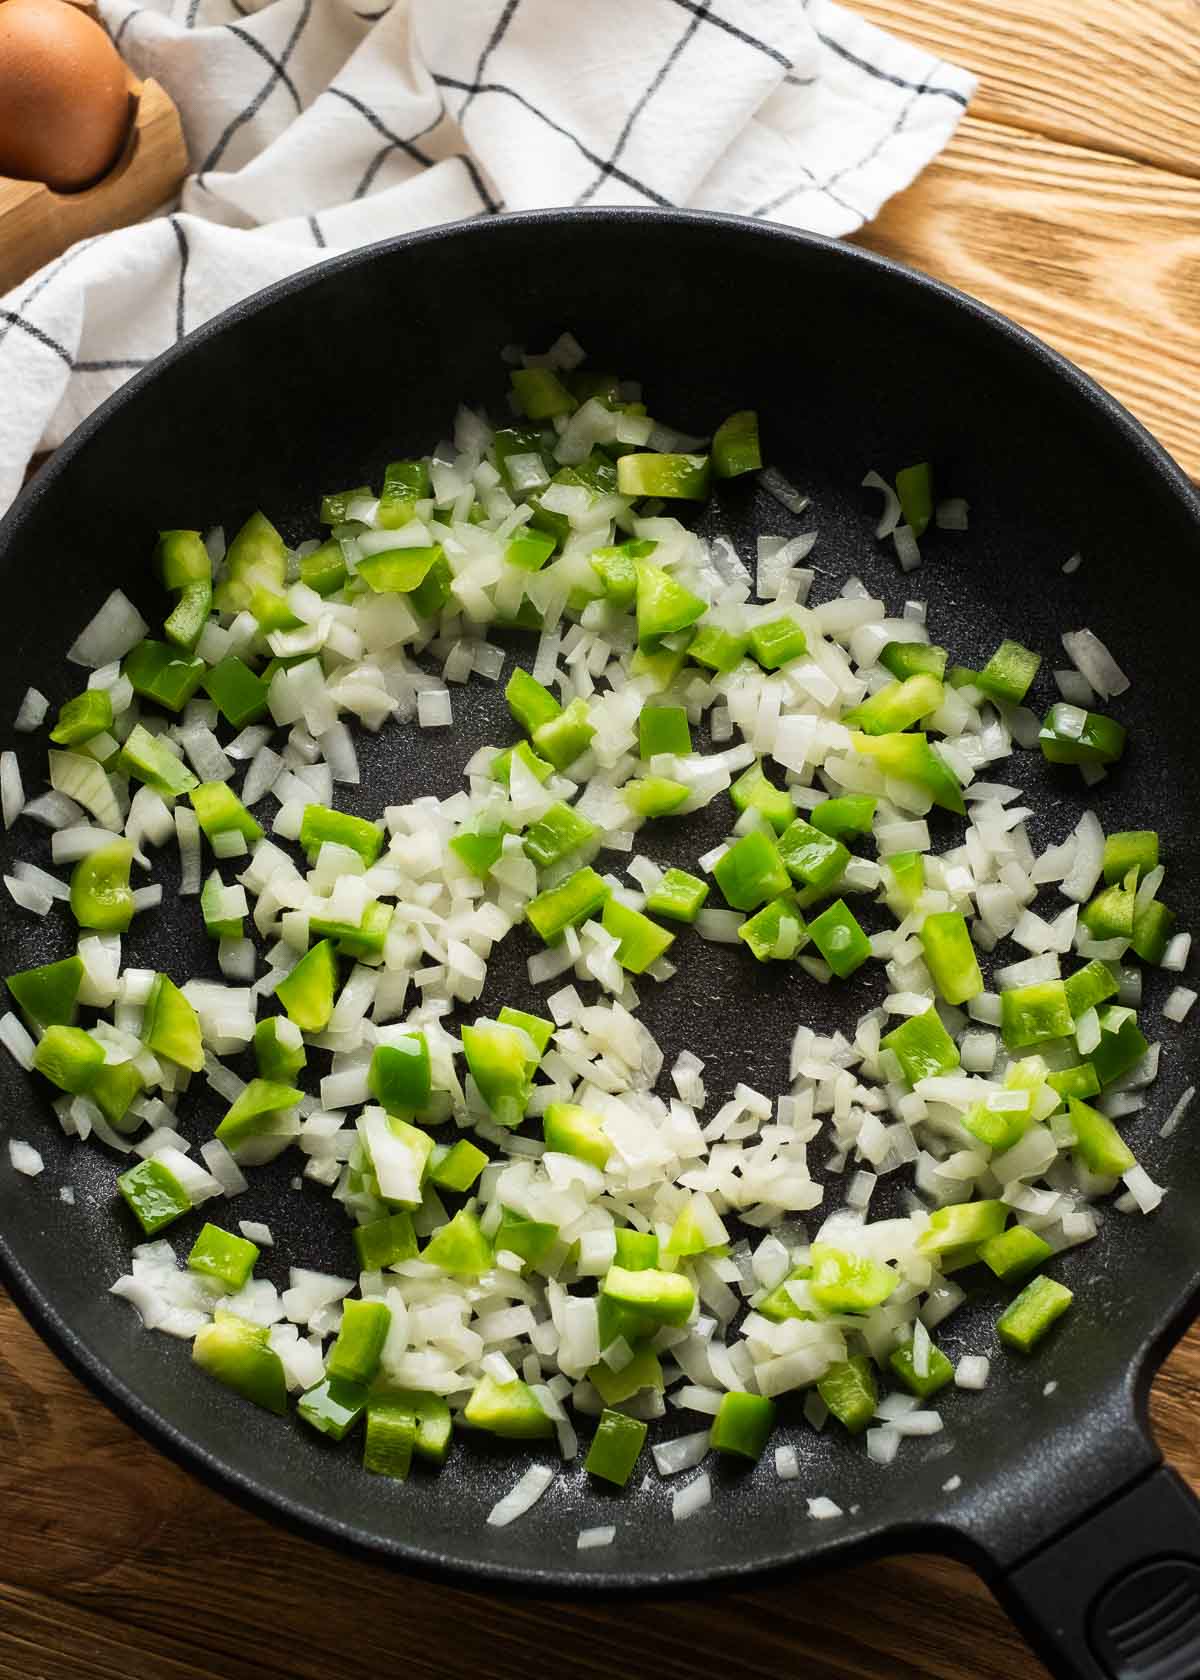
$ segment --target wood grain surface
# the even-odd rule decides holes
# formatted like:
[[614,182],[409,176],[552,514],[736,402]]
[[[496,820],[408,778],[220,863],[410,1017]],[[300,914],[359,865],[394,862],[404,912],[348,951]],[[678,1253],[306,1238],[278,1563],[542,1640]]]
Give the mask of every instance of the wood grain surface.
[[[420,1680],[472,1674],[516,1680],[550,1669],[564,1679],[727,1680],[732,1675],[825,1680],[1032,1680],[1045,1676],[988,1593],[963,1567],[935,1559],[902,1559],[740,1591],[608,1605],[470,1592],[386,1572],[288,1535],[222,1499],[150,1449],[67,1374],[11,1305],[0,1295],[0,1680],[284,1680],[322,1680],[353,1667]],[[872,20],[982,73],[980,94],[949,150],[862,235],[861,241],[974,292],[1044,336],[1117,393],[1193,475],[1200,477],[1200,63],[1200,7],[1187,0],[856,0]],[[1164,1454],[1200,1492],[1200,1333],[1191,1333],[1155,1384],[1153,1416]]]

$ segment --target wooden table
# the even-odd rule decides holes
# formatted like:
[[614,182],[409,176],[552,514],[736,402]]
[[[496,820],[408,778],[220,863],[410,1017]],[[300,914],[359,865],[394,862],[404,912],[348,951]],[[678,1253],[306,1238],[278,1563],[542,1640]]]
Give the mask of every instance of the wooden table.
[[[757,1590],[611,1608],[478,1594],[399,1577],[331,1554],[240,1511],[155,1453],[69,1377],[6,1299],[0,1302],[0,1680],[272,1680],[324,1680],[353,1666],[423,1680],[480,1672],[493,1680],[521,1680],[548,1667],[565,1680],[654,1674],[672,1680],[804,1674],[807,1680],[1030,1680],[1043,1674],[985,1590],[964,1568],[938,1560],[904,1559]],[[892,201],[861,242],[947,279],[1002,309],[1062,349],[1124,400],[1194,476],[1200,470],[1200,30],[1192,0],[905,0],[857,0],[860,12],[983,74],[980,92],[951,146],[909,191]],[[1154,1416],[1164,1454],[1200,1489],[1194,1421],[1200,1398],[1200,1334],[1193,1333],[1169,1361],[1156,1386]]]

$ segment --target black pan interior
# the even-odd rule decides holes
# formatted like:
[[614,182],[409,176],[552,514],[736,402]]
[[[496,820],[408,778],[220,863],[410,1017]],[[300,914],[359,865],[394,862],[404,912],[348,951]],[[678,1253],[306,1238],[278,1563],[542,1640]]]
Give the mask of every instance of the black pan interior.
[[[398,241],[288,283],[204,330],[119,395],[36,480],[0,536],[7,623],[0,716],[10,720],[30,682],[59,702],[78,685],[61,654],[79,626],[118,582],[155,622],[163,613],[147,564],[158,527],[235,525],[261,505],[293,541],[313,534],[320,490],[378,477],[386,460],[427,449],[448,430],[457,400],[502,401],[502,345],[542,346],[570,327],[601,366],[643,379],[652,414],[702,433],[735,407],[757,406],[769,457],[812,495],[812,510],[797,520],[746,481],[724,488],[709,519],[751,557],[755,532],[818,528],[816,600],[854,571],[896,611],[909,596],[927,600],[934,634],[970,665],[1010,632],[1047,655],[1036,703],[1049,703],[1061,631],[1087,624],[1112,646],[1134,681],[1119,710],[1131,729],[1131,748],[1096,800],[1105,827],[1158,826],[1182,928],[1197,920],[1200,814],[1192,677],[1197,616],[1197,503],[1187,483],[1128,416],[1066,364],[966,299],[851,248],[731,219],[594,212],[505,218]],[[750,1472],[715,1466],[713,1507],[680,1527],[671,1524],[669,1483],[608,1495],[573,1466],[517,1528],[496,1532],[482,1518],[528,1458],[523,1450],[459,1446],[442,1475],[396,1484],[362,1474],[354,1454],[259,1413],[192,1373],[185,1345],[141,1333],[132,1309],[103,1292],[125,1266],[133,1231],[113,1197],[114,1161],[60,1137],[42,1092],[0,1058],[0,1128],[37,1143],[49,1169],[30,1185],[0,1156],[0,1262],[18,1298],[61,1354],[153,1439],[221,1487],[323,1535],[402,1561],[551,1584],[683,1582],[844,1551],[907,1544],[957,1547],[1009,1560],[1076,1508],[1152,1460],[1137,1406],[1149,1361],[1190,1310],[1200,1269],[1200,1161],[1186,1128],[1163,1142],[1157,1128],[1197,1067],[1193,1037],[1163,1022],[1163,1076],[1127,1130],[1141,1159],[1172,1191],[1153,1220],[1108,1217],[1099,1240],[1053,1267],[1079,1294],[1051,1349],[1028,1364],[999,1356],[986,1393],[944,1395],[945,1434],[905,1445],[894,1468],[879,1472],[839,1434],[817,1435],[790,1412],[781,1436],[799,1451],[801,1480],[779,1483],[768,1458]],[[645,1018],[664,1044],[702,1054],[714,1102],[740,1078],[779,1091],[796,1022],[848,1026],[882,981],[825,990],[796,973],[762,975],[748,956],[683,935],[679,978],[645,994]],[[395,725],[364,744],[365,781],[344,803],[372,815],[386,802],[457,788],[459,766],[482,741],[511,738],[500,691],[477,680],[456,695],[454,738]],[[872,532],[877,503],[859,480],[926,457],[937,463],[941,491],[970,499],[971,532],[930,536],[924,567],[907,581]],[[290,1191],[293,1162],[258,1172],[235,1216],[268,1219],[277,1237],[266,1271],[282,1284],[287,1261],[345,1269],[351,1246],[323,1190]],[[216,975],[213,957],[192,915],[142,918],[126,941],[125,962]],[[1062,837],[1081,807],[1079,782],[1026,753],[1013,773],[1038,809],[1034,840]],[[2,972],[65,954],[73,940],[64,911],[39,922],[10,906],[3,914]],[[991,1352],[996,1296],[985,1289],[942,1328],[949,1352]],[[516,940],[494,968],[486,999],[532,1002]],[[202,1140],[220,1109],[202,1088],[182,1107],[187,1132]],[[48,851],[28,821],[4,839],[4,862]],[[30,788],[44,775],[44,739],[14,737]],[[616,1521],[615,1546],[577,1555],[578,1529]],[[840,1522],[809,1521],[804,1497],[829,1494],[848,1512]],[[713,813],[686,838],[693,857],[722,832]],[[1172,980],[1152,974],[1146,1014],[1153,1023]],[[661,1430],[682,1434],[701,1420],[674,1412]],[[679,857],[677,837],[648,835],[649,848]],[[1061,565],[1077,549],[1085,563],[1069,578]],[[173,891],[170,857],[156,874]]]

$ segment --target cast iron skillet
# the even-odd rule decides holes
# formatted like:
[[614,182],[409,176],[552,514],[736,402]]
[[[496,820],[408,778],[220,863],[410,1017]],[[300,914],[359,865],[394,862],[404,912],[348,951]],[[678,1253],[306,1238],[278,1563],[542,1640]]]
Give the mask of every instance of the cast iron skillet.
[[[600,366],[643,379],[652,412],[701,433],[735,407],[758,406],[769,457],[813,495],[811,514],[796,521],[747,482],[723,489],[711,520],[751,556],[754,532],[819,527],[817,600],[855,571],[896,610],[912,594],[928,600],[931,626],[970,665],[1010,631],[1048,656],[1035,703],[1048,704],[1060,631],[1088,624],[1117,651],[1134,684],[1116,709],[1132,728],[1129,754],[1096,795],[1105,827],[1158,826],[1181,927],[1198,922],[1200,803],[1190,691],[1197,619],[1198,500],[1183,476],[1131,417],[1065,360],[968,298],[862,251],[778,228],[720,217],[605,210],[506,217],[410,237],[319,267],[234,309],[137,377],[78,432],[26,492],[0,532],[7,645],[0,677],[0,716],[10,720],[31,681],[58,703],[79,684],[61,657],[73,633],[118,582],[159,622],[164,611],[147,566],[159,527],[236,525],[260,504],[294,542],[315,533],[316,492],[379,477],[387,459],[428,449],[448,428],[457,399],[502,403],[502,345],[544,345],[569,326]],[[363,1474],[353,1453],[256,1411],[193,1372],[182,1345],[141,1331],[130,1307],[103,1292],[125,1265],[133,1232],[113,1196],[114,1161],[59,1136],[42,1091],[0,1058],[3,1124],[42,1149],[48,1170],[31,1186],[0,1160],[0,1272],[32,1320],[74,1371],[157,1444],[224,1491],[312,1533],[403,1564],[546,1588],[691,1586],[797,1562],[818,1564],[906,1547],[954,1551],[983,1570],[1058,1674],[1193,1675],[1200,1660],[1200,1527],[1192,1501],[1148,1438],[1145,1398],[1152,1372],[1200,1298],[1200,1159],[1186,1127],[1166,1142],[1157,1129],[1197,1066],[1193,1038],[1164,1025],[1163,1076],[1127,1132],[1148,1169],[1172,1188],[1154,1219],[1108,1217],[1099,1240],[1052,1267],[1077,1290],[1077,1305],[1038,1358],[998,1357],[983,1395],[944,1394],[945,1435],[908,1445],[885,1472],[841,1436],[786,1422],[803,1467],[799,1483],[777,1481],[769,1457],[749,1473],[715,1464],[713,1507],[678,1527],[659,1483],[610,1497],[573,1466],[517,1528],[497,1532],[482,1517],[528,1459],[524,1449],[460,1445],[441,1475],[397,1484]],[[746,955],[684,936],[680,978],[646,994],[645,1018],[662,1041],[703,1055],[714,1101],[739,1078],[780,1090],[791,1032],[800,1015],[828,1031],[862,1011],[864,986],[823,989],[796,974],[761,976]],[[364,745],[364,785],[345,804],[373,815],[385,802],[457,788],[459,766],[481,741],[510,738],[499,690],[477,682],[454,696],[460,731],[452,738],[395,726]],[[970,499],[971,532],[930,537],[924,568],[907,581],[871,532],[877,506],[860,477],[930,457],[944,491]],[[259,1172],[235,1215],[269,1219],[277,1239],[266,1270],[281,1282],[288,1259],[346,1269],[351,1249],[321,1190],[291,1191],[292,1160]],[[216,971],[194,912],[135,922],[124,961],[168,968],[177,979]],[[40,923],[10,907],[4,919],[2,972],[66,954],[72,934],[61,911]],[[1080,808],[1080,783],[1027,753],[1016,774],[1048,821],[1035,840],[1061,837]],[[996,1296],[985,1287],[939,1333],[949,1352],[991,1351]],[[489,998],[531,1002],[519,947],[498,962]],[[200,1088],[183,1109],[190,1134],[206,1137],[220,1107]],[[619,1530],[610,1550],[576,1554],[576,1531],[612,1519]],[[43,775],[45,738],[16,737],[29,787]],[[804,1495],[831,1495],[848,1514],[832,1523],[809,1520]],[[4,848],[27,856],[41,834],[25,821]],[[1152,1023],[1171,982],[1155,973],[1146,988]],[[672,1414],[663,1431],[695,1428],[697,1419]],[[1068,578],[1061,564],[1077,548],[1085,563]],[[721,833],[715,811],[695,851]],[[173,898],[172,860],[155,865]],[[648,837],[664,857],[679,841]]]

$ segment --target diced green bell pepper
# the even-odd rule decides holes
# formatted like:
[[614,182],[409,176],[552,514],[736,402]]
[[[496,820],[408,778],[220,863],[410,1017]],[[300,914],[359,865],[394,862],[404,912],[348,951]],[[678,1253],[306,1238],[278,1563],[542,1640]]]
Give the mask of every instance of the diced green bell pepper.
[[723,1395],[711,1429],[710,1444],[715,1451],[755,1462],[761,1457],[774,1426],[776,1410],[775,1402],[769,1398],[741,1391],[730,1391]]
[[1149,1045],[1132,1012],[1111,1007],[1098,1012],[1101,1031],[1100,1042],[1086,1059],[1090,1062],[1102,1086],[1108,1085],[1134,1068],[1147,1053]]
[[187,1257],[187,1265],[190,1269],[224,1283],[231,1294],[237,1293],[248,1282],[261,1250],[252,1242],[207,1221],[202,1227]]
[[944,697],[943,685],[938,678],[926,673],[912,676],[886,686],[844,716],[843,721],[848,728],[860,730],[873,737],[902,731],[940,707]]
[[128,840],[119,838],[84,856],[75,864],[70,881],[70,906],[79,927],[108,932],[124,932],[129,926],[134,913],[134,902],[129,880],[134,848]]
[[457,1276],[477,1276],[490,1268],[493,1262],[493,1246],[482,1230],[477,1216],[467,1208],[462,1208],[431,1237],[421,1252],[421,1259]]
[[910,782],[928,792],[934,804],[955,814],[965,815],[965,805],[960,784],[954,774],[929,743],[925,734],[914,731],[873,735],[860,732],[853,733],[851,738],[853,749],[875,759],[883,773]]
[[543,1117],[543,1138],[549,1150],[573,1156],[601,1169],[605,1167],[611,1155],[613,1146],[604,1132],[600,1121],[597,1117],[578,1105],[562,1102],[548,1104]]
[[1124,1141],[1111,1120],[1097,1110],[1073,1097],[1067,1103],[1072,1127],[1076,1135],[1075,1151],[1090,1171],[1107,1177],[1118,1177],[1132,1168],[1136,1163],[1135,1157]]
[[615,954],[618,963],[630,973],[641,974],[661,958],[674,942],[675,935],[664,929],[641,913],[609,896],[603,908],[602,925],[609,934],[621,941]]
[[418,1417],[402,1402],[381,1397],[369,1399],[363,1457],[363,1468],[372,1473],[386,1475],[397,1480],[405,1480],[409,1473],[419,1428]]
[[135,1063],[131,1060],[119,1063],[106,1062],[98,1071],[87,1095],[97,1104],[105,1118],[113,1128],[125,1132],[137,1131],[142,1123],[138,1117],[128,1118],[128,1111],[132,1102],[144,1090],[144,1083]]
[[730,796],[735,808],[742,814],[751,809],[760,812],[777,834],[783,834],[796,817],[795,807],[788,790],[778,788],[765,774],[760,761],[756,761],[730,786]]
[[332,527],[349,522],[351,506],[357,502],[369,501],[375,499],[371,485],[364,484],[349,489],[325,494],[322,498],[319,515],[320,523]]
[[306,1065],[307,1057],[300,1031],[287,1017],[271,1016],[258,1022],[254,1036],[254,1050],[259,1076],[274,1083],[291,1084]]
[[509,785],[513,758],[519,759],[522,763],[538,781],[544,783],[553,772],[553,765],[537,756],[528,741],[521,741],[514,747],[496,755],[492,760],[488,772],[491,778],[507,789]]
[[188,656],[175,647],[148,638],[137,644],[125,657],[122,669],[138,696],[177,714],[195,694],[208,669],[203,660]]
[[631,811],[640,819],[651,820],[676,813],[691,798],[691,788],[667,777],[651,776],[632,779],[623,785],[621,792]]
[[922,1014],[910,1017],[882,1038],[880,1047],[891,1051],[899,1061],[905,1080],[913,1086],[923,1079],[950,1073],[960,1065],[958,1050],[942,1023],[935,1009],[931,1008]]
[[889,905],[900,920],[912,913],[924,889],[924,858],[922,853],[914,851],[893,854],[886,859],[884,865],[888,882],[887,897]]
[[933,485],[932,468],[928,462],[922,462],[899,470],[896,475],[895,485],[905,523],[909,525],[915,537],[919,538],[927,529],[933,514]]
[[1046,759],[1053,763],[1107,765],[1120,759],[1125,748],[1126,734],[1124,727],[1106,715],[1085,710],[1059,701],[1050,707],[1040,729],[1038,743]]
[[[605,1405],[613,1407],[623,1404],[644,1389],[662,1390],[664,1383],[660,1362],[651,1348],[643,1347],[635,1350],[633,1358],[618,1371],[614,1371],[602,1360],[588,1372],[588,1378],[599,1393]],[[600,1300],[600,1319],[603,1327],[606,1299],[602,1294]],[[643,1333],[650,1333],[654,1327],[653,1321],[646,1321]],[[616,1336],[605,1338],[602,1330],[601,1341],[609,1346]]]
[[398,529],[415,517],[415,504],[431,494],[430,473],[424,460],[399,460],[386,465],[376,522],[383,529]]
[[450,1146],[436,1145],[431,1155],[428,1175],[430,1182],[439,1188],[460,1193],[470,1190],[490,1160],[485,1153],[467,1139],[460,1139]]
[[813,1314],[799,1306],[793,1299],[787,1287],[789,1283],[809,1280],[813,1268],[807,1264],[792,1268],[782,1282],[769,1291],[757,1305],[755,1310],[772,1322],[780,1323],[790,1320],[812,1320]]
[[329,539],[314,551],[302,557],[300,561],[300,581],[323,598],[333,595],[347,583],[349,575],[341,545],[337,540]]
[[758,961],[791,961],[808,941],[811,930],[807,929],[794,894],[788,892],[771,901],[745,920],[737,929],[738,937],[744,941]]
[[710,478],[710,459],[703,455],[639,452],[622,455],[617,464],[617,488],[621,495],[637,498],[646,497],[703,501],[708,497]]
[[517,1255],[529,1265],[537,1265],[553,1246],[558,1234],[558,1227],[550,1223],[533,1220],[504,1206],[500,1223],[494,1237],[494,1245],[496,1253],[509,1252]]
[[505,561],[520,570],[532,573],[541,569],[555,551],[556,543],[554,536],[546,532],[522,526],[508,540],[505,552]]
[[432,1089],[430,1056],[425,1032],[414,1028],[411,1033],[395,1042],[377,1044],[374,1048],[368,1074],[368,1088],[372,1096],[391,1114],[406,1117],[428,1107]]
[[646,908],[654,914],[693,924],[709,893],[709,885],[699,878],[679,869],[672,868],[667,870],[660,881],[647,895]]
[[848,838],[871,833],[877,802],[874,797],[866,795],[847,795],[824,800],[811,810],[809,819],[813,827],[832,838],[845,843]]
[[196,787],[199,779],[163,741],[152,735],[142,724],[136,724],[126,739],[117,762],[120,772],[138,780],[165,799],[178,797]]
[[666,570],[647,559],[639,559],[635,562],[637,573],[636,616],[639,647],[653,652],[659,645],[663,636],[686,630],[707,612],[707,602],[680,583]]
[[[362,1384],[327,1375],[301,1396],[297,1403],[297,1415],[312,1427],[340,1442],[366,1413],[368,1396],[366,1387]],[[415,1434],[415,1422],[410,1433],[409,1451],[411,1457],[411,1439]]]
[[1001,1029],[1005,1044],[1010,1049],[1024,1048],[1053,1038],[1069,1036],[1074,1032],[1074,1022],[1064,982],[1060,980],[1048,980],[1001,992]]
[[757,412],[752,410],[734,412],[721,423],[713,437],[711,449],[713,471],[718,478],[729,478],[760,469],[762,465]]
[[224,719],[238,730],[262,719],[267,714],[269,684],[235,654],[229,654],[207,672],[202,685]]
[[263,838],[264,830],[228,785],[222,782],[209,782],[200,784],[189,791],[189,799],[194,809],[201,828],[210,841],[220,834],[231,832],[239,833],[248,841],[253,842]]
[[930,913],[924,920],[919,935],[926,963],[940,995],[947,1004],[960,1005],[979,995],[984,990],[984,982],[964,916],[959,911]]
[[681,706],[645,706],[639,715],[639,754],[642,759],[649,759],[658,754],[689,755],[693,748],[686,710]]
[[236,902],[245,903],[244,890],[238,887],[230,888],[225,886],[215,868],[205,882],[200,895],[201,914],[204,921],[206,934],[212,939],[241,939],[244,933],[244,920],[242,913],[226,914],[226,901],[232,895],[238,895]]
[[319,1033],[324,1031],[333,1012],[338,976],[337,956],[332,941],[326,939],[313,946],[278,985],[275,994],[291,1020],[304,1032]]
[[164,632],[169,642],[191,651],[208,620],[212,605],[212,563],[200,532],[184,530],[173,530],[160,533],[155,555],[156,568],[167,591],[178,596],[176,604],[165,624]]
[[1089,1009],[1116,995],[1119,989],[1117,980],[1109,967],[1098,959],[1093,959],[1063,981],[1069,1009],[1075,1021]]
[[813,1303],[821,1310],[830,1313],[863,1313],[871,1311],[889,1298],[899,1283],[899,1275],[894,1269],[873,1259],[818,1242],[812,1245],[809,1287]]
[[282,1363],[277,1353],[268,1346],[268,1329],[219,1309],[213,1322],[202,1327],[193,1341],[193,1361],[211,1375],[246,1399],[279,1416],[287,1412],[287,1385]]
[[870,941],[845,900],[839,899],[832,903],[818,916],[808,924],[808,934],[828,965],[839,978],[847,978],[859,968],[871,955]]
[[157,1159],[148,1158],[116,1177],[118,1190],[137,1219],[146,1236],[152,1237],[190,1211],[191,1202],[187,1192],[173,1173]]
[[420,586],[443,555],[442,546],[436,544],[425,546],[411,546],[382,551],[361,559],[357,566],[357,573],[374,593],[393,593],[410,594]]
[[1099,1093],[1101,1088],[1099,1079],[1090,1063],[1082,1063],[1076,1066],[1047,1074],[1046,1082],[1065,1102],[1070,1098],[1086,1099]]
[[1054,1250],[1043,1238],[1026,1226],[1014,1225],[1008,1231],[989,1239],[980,1246],[979,1257],[997,1277],[1004,1281],[1017,1278],[1034,1270],[1053,1254]]
[[656,1234],[650,1231],[644,1232],[629,1228],[618,1228],[615,1232],[615,1251],[614,1264],[627,1270],[635,1271],[657,1268],[659,1260],[659,1240]]
[[695,1308],[696,1298],[694,1286],[684,1274],[648,1268],[632,1271],[613,1265],[605,1276],[601,1286],[601,1293],[617,1306],[627,1309],[649,1324],[682,1326],[689,1321]]
[[914,675],[929,674],[941,680],[945,675],[948,657],[946,649],[928,643],[920,642],[894,641],[886,644],[879,655],[879,663],[895,677],[902,680]]
[[617,1486],[624,1486],[628,1481],[645,1442],[647,1431],[647,1423],[605,1407],[584,1464],[585,1470]]
[[77,1011],[77,999],[84,972],[83,960],[76,954],[62,960],[9,975],[6,984],[12,996],[31,1025],[43,1029],[56,1025],[71,1026],[74,1022]]
[[1004,1202],[997,1200],[979,1200],[938,1208],[931,1213],[928,1226],[918,1239],[917,1246],[919,1253],[936,1256],[958,1254],[965,1250],[975,1251],[980,1245],[1003,1232],[1010,1210]]
[[878,1402],[878,1397],[873,1364],[867,1355],[854,1355],[829,1367],[817,1384],[817,1393],[831,1414],[853,1435],[861,1434],[872,1421]]
[[1132,940],[1134,929],[1135,905],[1136,901],[1134,872],[1130,871],[1125,883],[1105,887],[1085,906],[1080,915],[1080,923],[1097,941],[1118,938]]
[[379,1271],[403,1261],[416,1258],[418,1250],[411,1213],[402,1209],[376,1220],[355,1227],[353,1234],[360,1271]]
[[519,1028],[484,1019],[462,1029],[461,1036],[466,1063],[482,1098],[497,1123],[510,1128],[519,1126],[526,1112],[538,1058],[527,1036]]
[[299,1089],[259,1078],[251,1080],[233,1102],[217,1127],[214,1136],[234,1154],[253,1138],[272,1135],[276,1128],[276,1117],[301,1101],[303,1094]]
[[587,702],[578,696],[556,716],[543,723],[532,732],[532,744],[537,754],[559,771],[566,769],[587,749],[596,732],[589,719]]
[[94,688],[88,690],[63,704],[59,711],[56,725],[50,734],[50,740],[65,746],[80,745],[111,729],[113,722],[113,711],[111,695],[107,689]]
[[913,1342],[909,1341],[890,1355],[889,1364],[893,1373],[908,1391],[923,1400],[929,1399],[950,1383],[954,1376],[954,1366],[942,1351],[932,1344],[928,1351],[928,1367],[925,1375],[919,1375],[916,1370],[913,1355]]
[[750,650],[758,664],[766,670],[777,670],[806,653],[807,647],[806,633],[796,619],[790,615],[781,616],[753,626],[749,635]]
[[308,804],[304,809],[299,840],[311,863],[315,861],[322,845],[329,842],[355,850],[368,868],[376,862],[382,850],[384,835],[376,823],[316,804]]
[[1176,918],[1176,913],[1156,899],[1135,908],[1132,942],[1132,949],[1142,961],[1156,965],[1162,963]]
[[591,866],[585,866],[554,887],[537,895],[526,908],[526,919],[547,945],[557,940],[568,926],[575,926],[587,919],[603,906],[610,896],[610,888]]
[[[787,835],[782,838],[778,847],[772,839],[759,831],[752,831],[739,839],[718,859],[713,869],[714,878],[728,903],[735,909],[751,912],[760,905],[785,893],[790,887],[789,869],[783,850]],[[819,836],[822,846],[831,845],[826,836]]]
[[1013,640],[1004,640],[975,677],[975,686],[991,698],[1019,706],[1024,700],[1041,664],[1041,656]]
[[1060,1283],[1040,1274],[1026,1286],[997,1320],[997,1333],[1006,1346],[1023,1353],[1029,1353],[1070,1306],[1074,1293]]
[[745,657],[749,643],[749,634],[731,631],[715,624],[702,624],[687,648],[687,658],[719,674],[727,674],[735,669]]
[[841,877],[850,859],[849,850],[840,842],[802,818],[796,817],[779,839],[779,855],[789,875],[798,882],[822,892],[832,887]]
[[509,1439],[537,1439],[554,1435],[554,1427],[533,1390],[522,1381],[503,1384],[485,1375],[476,1384],[462,1414],[464,1422],[469,1426]]
[[160,973],[155,976],[144,1010],[142,1035],[148,1049],[156,1055],[161,1055],[192,1072],[198,1072],[204,1067],[204,1055],[199,1020],[191,1003],[166,975]]
[[35,1047],[33,1058],[33,1067],[59,1088],[73,1095],[89,1091],[105,1061],[105,1053],[101,1044],[81,1028],[63,1024],[51,1024],[45,1031]]
[[1103,857],[1103,873],[1106,883],[1123,882],[1131,870],[1136,872],[1138,881],[1159,865],[1159,837],[1157,831],[1115,831],[1106,838]]
[[510,373],[511,388],[524,414],[532,420],[550,419],[558,415],[570,414],[578,406],[576,400],[555,372],[547,367],[515,368]]
[[482,826],[483,818],[479,826],[470,830],[464,830],[450,839],[449,847],[478,879],[485,879],[492,868],[502,855],[504,838],[512,830],[505,822],[489,828]]
[[252,515],[231,542],[225,559],[225,575],[214,590],[214,604],[218,611],[234,614],[249,609],[253,595],[258,590],[278,593],[283,589],[286,576],[286,547],[280,534],[262,512]]
[[556,864],[596,837],[598,831],[595,825],[567,804],[558,801],[527,829],[523,843],[526,854],[540,870]]
[[618,545],[598,548],[589,555],[590,564],[603,585],[605,596],[612,605],[623,610],[634,605],[637,591],[637,560],[652,554],[658,545],[654,540],[641,539],[628,541]]
[[374,1377],[391,1322],[391,1310],[385,1303],[375,1300],[348,1300],[343,1301],[341,1325],[336,1339],[326,1359],[326,1373],[329,1378],[365,1385]]

